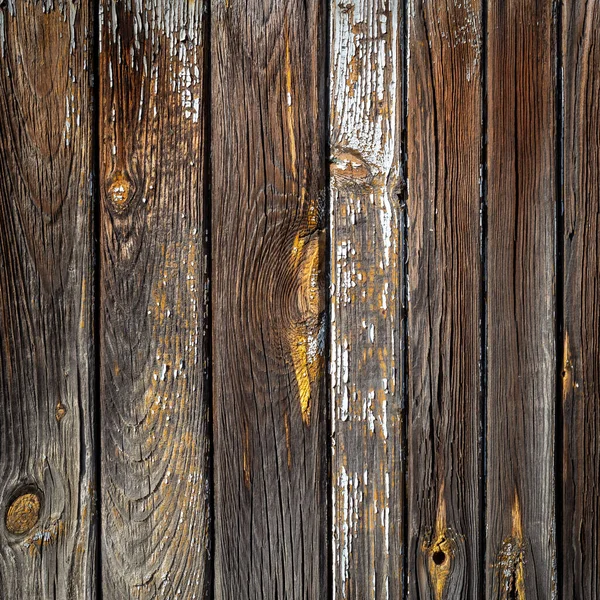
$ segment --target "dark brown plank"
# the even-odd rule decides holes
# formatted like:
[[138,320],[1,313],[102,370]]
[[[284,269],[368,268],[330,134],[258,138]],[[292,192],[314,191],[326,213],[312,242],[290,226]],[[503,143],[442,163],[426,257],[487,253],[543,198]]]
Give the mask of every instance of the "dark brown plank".
[[326,597],[327,461],[323,355],[326,332],[324,313],[325,188],[324,5],[316,0],[288,0],[270,3],[255,0],[243,2],[219,0],[213,4],[211,29],[212,131],[212,222],[214,391],[215,541],[216,598],[246,599]]
[[103,0],[101,4],[100,101],[101,285],[102,542],[102,585],[105,598],[203,598],[208,584],[208,404],[204,399],[206,283],[206,257],[203,204],[204,168],[203,66],[204,62],[204,3],[181,1],[122,2]]
[[404,500],[401,411],[403,350],[401,338],[401,311],[402,245],[400,238],[402,87],[402,50],[403,17],[400,3],[383,0],[360,0],[354,3],[336,2],[331,5],[330,124],[331,165],[331,328],[332,426],[333,434],[332,461],[333,597],[371,599],[401,598],[403,578],[402,557]]
[[446,599],[479,597],[480,575],[480,434],[481,430],[480,377],[481,262],[480,257],[480,171],[482,128],[481,36],[480,1],[474,0],[461,3],[412,1],[409,9],[408,122],[408,271],[409,299],[408,322],[409,341],[408,378],[409,385],[408,432],[408,552],[409,594],[417,598]]
[[332,428],[334,437],[332,450],[333,520],[333,598],[385,598],[402,596],[403,487],[401,397],[402,392],[401,297],[401,256],[399,200],[401,195],[402,54],[401,49],[403,18],[399,4],[376,0],[361,0],[351,5],[341,2],[332,4],[330,42],[331,53],[330,78],[331,211],[331,247],[330,268],[332,288],[331,323]]
[[93,432],[92,269],[91,122],[90,55],[92,20],[87,3],[64,1],[48,3],[25,0],[4,2],[0,8],[0,367],[0,598],[95,598],[95,558]]
[[564,345],[562,380],[563,390],[563,517],[562,560],[564,577],[562,590],[564,599],[592,600],[600,598],[600,338],[600,126],[600,7],[597,2],[567,0],[563,8],[564,147],[564,286],[563,297],[564,319],[563,325]]
[[509,0],[488,3],[487,93],[488,125],[488,302],[487,537],[487,598],[524,598],[528,600],[553,598],[556,591],[556,566],[554,488],[555,342],[554,299],[556,115],[555,110],[555,28],[552,2]]

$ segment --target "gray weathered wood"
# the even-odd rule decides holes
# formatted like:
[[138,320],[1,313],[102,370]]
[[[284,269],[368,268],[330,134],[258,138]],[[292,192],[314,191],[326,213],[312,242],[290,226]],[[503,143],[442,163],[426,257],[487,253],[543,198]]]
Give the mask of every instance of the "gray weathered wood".
[[401,412],[403,347],[401,325],[402,246],[400,236],[402,88],[402,42],[403,19],[401,3],[378,0],[358,0],[354,2],[336,1],[331,5],[330,126],[331,162],[331,347],[332,406],[333,598],[396,599],[402,596],[403,491],[402,436]]
[[206,242],[204,212],[204,2],[101,0],[99,76],[100,81],[101,303],[102,553],[102,586],[104,598],[203,598],[210,583],[208,564],[209,525],[208,484],[209,423],[205,387]]
[[54,3],[10,0],[0,5],[0,510],[0,597],[4,599],[95,598],[95,557],[93,431],[92,271],[91,100],[90,78],[92,21],[88,4],[63,0]]

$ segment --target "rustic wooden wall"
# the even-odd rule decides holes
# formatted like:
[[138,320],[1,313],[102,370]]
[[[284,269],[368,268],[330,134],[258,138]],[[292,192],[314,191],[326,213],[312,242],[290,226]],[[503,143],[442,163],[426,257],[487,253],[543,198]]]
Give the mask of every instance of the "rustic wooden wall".
[[0,599],[40,598],[397,599],[600,600],[600,440],[600,192],[600,6],[583,0],[270,0],[4,0],[0,10]]

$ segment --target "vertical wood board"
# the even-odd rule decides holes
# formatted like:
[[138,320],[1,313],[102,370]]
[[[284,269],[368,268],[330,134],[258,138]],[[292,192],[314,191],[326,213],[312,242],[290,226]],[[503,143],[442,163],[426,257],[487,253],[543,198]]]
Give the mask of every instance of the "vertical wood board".
[[205,171],[204,70],[204,3],[101,0],[99,73],[100,85],[101,303],[102,535],[102,590],[107,598],[203,598],[209,585],[209,441],[208,402],[204,399],[206,382],[205,317],[207,308],[206,243],[204,204]]
[[479,598],[481,582],[481,422],[481,293],[480,194],[482,127],[482,46],[481,3],[477,0],[460,3],[411,1],[409,5],[408,42],[408,200],[408,402],[408,597],[439,599],[451,598]]
[[217,599],[322,598],[327,594],[327,449],[325,416],[324,355],[327,326],[325,315],[325,191],[324,4],[315,0],[290,0],[268,3],[252,0],[246,3],[218,1],[212,5],[211,32],[212,210],[213,388],[215,492],[215,595]]
[[95,501],[93,447],[93,380],[94,368],[92,306],[92,134],[90,74],[93,21],[87,4],[63,0],[52,3],[9,0],[0,7],[0,508],[0,598],[95,598]]
[[600,454],[600,267],[600,99],[598,93],[600,86],[600,7],[597,3],[569,0],[563,5],[562,58],[564,83],[563,106],[564,128],[564,239],[563,335],[562,394],[563,438],[562,457],[562,593],[564,598],[600,598],[600,471],[598,467]]
[[400,238],[401,159],[402,93],[402,11],[398,2],[363,0],[351,3],[335,1],[331,8],[330,122],[331,182],[330,261],[331,297],[332,483],[333,598],[392,598],[402,596],[404,478],[401,417],[403,349],[401,315],[402,246]]
[[487,506],[486,596],[490,598],[548,599],[556,596],[555,488],[554,484],[555,408],[555,206],[556,200],[555,23],[552,2],[510,1],[488,4],[487,87],[488,139],[487,149],[488,195],[488,305]]

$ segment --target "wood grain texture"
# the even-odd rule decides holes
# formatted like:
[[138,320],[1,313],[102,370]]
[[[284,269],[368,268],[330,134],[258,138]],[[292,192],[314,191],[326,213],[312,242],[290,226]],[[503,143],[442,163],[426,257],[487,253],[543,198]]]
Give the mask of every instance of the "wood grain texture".
[[404,499],[401,408],[402,394],[402,360],[401,309],[402,245],[400,239],[401,156],[400,149],[402,118],[402,42],[403,18],[398,3],[384,0],[358,0],[354,2],[339,1],[332,4],[330,36],[331,60],[330,84],[331,220],[330,225],[331,329],[332,441],[333,598],[377,599],[402,597],[402,541]]
[[93,448],[93,423],[92,276],[91,95],[89,70],[92,21],[87,3],[14,1],[10,0],[0,6],[0,512],[0,597],[39,599],[95,598],[95,505]]
[[214,390],[215,540],[215,594],[218,599],[324,598],[326,593],[327,459],[323,357],[327,323],[324,314],[325,189],[324,6],[319,0],[249,1],[245,3],[224,0],[213,3],[211,24],[212,136],[212,222]]
[[209,584],[208,553],[209,535],[208,480],[208,402],[204,399],[205,383],[206,243],[204,213],[204,6],[203,2],[122,1],[104,0],[101,5],[99,76],[100,80],[101,306],[102,523],[102,585],[104,598],[203,598]]
[[552,2],[511,0],[488,4],[487,92],[488,132],[488,307],[487,530],[487,598],[547,599],[556,597],[556,562],[554,482],[555,351],[554,292],[556,150],[555,99],[555,27]]
[[480,173],[482,131],[481,40],[481,6],[477,0],[461,3],[412,0],[409,6],[408,123],[408,287],[409,291],[408,432],[409,485],[408,490],[408,549],[409,597],[434,599],[479,598],[480,575],[480,498],[481,422],[480,397],[481,381],[479,364],[481,344]]
[[600,278],[600,99],[600,7],[599,3],[570,0],[563,5],[564,143],[564,262],[563,328],[564,344],[562,380],[563,392],[563,479],[562,483],[563,521],[562,531],[563,597],[575,600],[600,599],[600,472],[598,468],[600,453]]

